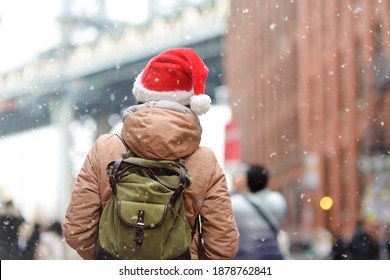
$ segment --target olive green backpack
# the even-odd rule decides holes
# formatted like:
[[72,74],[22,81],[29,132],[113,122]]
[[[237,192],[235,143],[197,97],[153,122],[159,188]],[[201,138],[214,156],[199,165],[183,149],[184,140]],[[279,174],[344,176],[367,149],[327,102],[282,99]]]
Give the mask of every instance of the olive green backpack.
[[[108,164],[107,171],[113,194],[112,198],[103,209],[99,224],[99,231],[95,254],[96,259],[134,259],[145,260],[152,259],[156,260],[171,259],[189,259],[192,235],[188,220],[185,215],[183,192],[191,183],[191,176],[185,168],[183,158],[177,162],[168,160],[149,160],[134,156],[126,146],[127,152],[123,154],[123,158],[114,161]],[[126,145],[122,138],[118,135],[122,141]]]

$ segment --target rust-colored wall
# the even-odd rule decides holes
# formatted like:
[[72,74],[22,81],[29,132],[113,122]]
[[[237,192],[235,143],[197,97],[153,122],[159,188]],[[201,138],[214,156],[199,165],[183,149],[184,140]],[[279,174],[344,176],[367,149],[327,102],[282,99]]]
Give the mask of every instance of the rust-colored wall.
[[[262,163],[270,168],[272,176],[271,187],[282,191],[288,200],[289,208],[286,227],[291,233],[299,232],[303,238],[310,238],[313,228],[326,227],[334,233],[349,237],[355,227],[355,222],[359,218],[364,190],[370,183],[370,177],[359,170],[357,163],[361,155],[378,151],[378,144],[383,151],[390,147],[390,128],[386,121],[390,119],[389,90],[385,87],[382,100],[378,92],[375,65],[378,53],[383,54],[389,65],[390,1],[316,1],[236,0],[231,2],[231,15],[225,45],[225,82],[230,92],[230,103],[233,109],[233,116],[241,123],[243,130],[243,160],[250,163]],[[326,195],[332,197],[335,203],[328,212],[319,208],[319,200]],[[316,171],[318,182],[312,190],[306,179],[307,171]],[[307,165],[306,159],[311,155],[318,159],[317,164]],[[384,141],[378,143],[378,129],[382,131]]]

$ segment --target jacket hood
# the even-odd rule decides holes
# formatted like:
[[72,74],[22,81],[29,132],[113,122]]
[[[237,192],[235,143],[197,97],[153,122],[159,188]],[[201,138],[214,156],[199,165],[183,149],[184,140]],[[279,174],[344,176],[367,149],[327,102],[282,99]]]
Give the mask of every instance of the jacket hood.
[[123,114],[123,119],[122,136],[132,152],[141,157],[151,159],[159,160],[163,159],[172,160],[176,160],[179,158],[189,156],[197,150],[199,146],[201,138],[201,126],[198,117],[187,107],[174,102],[165,101],[154,101],[129,107]]

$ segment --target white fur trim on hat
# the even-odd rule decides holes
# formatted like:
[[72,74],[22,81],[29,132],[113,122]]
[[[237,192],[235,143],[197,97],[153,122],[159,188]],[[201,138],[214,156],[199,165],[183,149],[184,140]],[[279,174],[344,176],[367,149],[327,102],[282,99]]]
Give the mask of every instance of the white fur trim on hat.
[[146,102],[162,100],[167,100],[174,101],[180,104],[185,105],[190,105],[191,110],[197,115],[202,115],[209,111],[211,104],[211,99],[207,94],[194,95],[194,90],[188,91],[179,91],[159,92],[147,89],[141,83],[142,71],[137,77],[134,83],[133,90],[133,94],[137,102],[145,103]]
[[189,105],[191,97],[194,95],[193,89],[192,91],[174,91],[160,92],[148,89],[144,87],[141,83],[141,79],[143,70],[137,77],[134,83],[133,90],[133,94],[137,102],[145,102],[163,100],[167,100],[174,101],[180,104],[185,105]]

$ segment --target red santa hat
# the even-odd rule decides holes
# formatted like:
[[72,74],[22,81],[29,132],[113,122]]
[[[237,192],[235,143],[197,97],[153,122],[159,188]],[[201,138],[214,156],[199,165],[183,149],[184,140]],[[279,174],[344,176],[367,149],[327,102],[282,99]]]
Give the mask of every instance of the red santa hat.
[[205,87],[205,83],[208,73],[208,68],[192,48],[174,48],[163,52],[152,58],[140,74],[136,78],[133,89],[133,93],[137,102],[143,102],[163,100],[167,100],[174,101],[183,105],[189,105],[193,112],[198,115],[202,115],[210,109],[211,103],[210,97],[204,93]]

